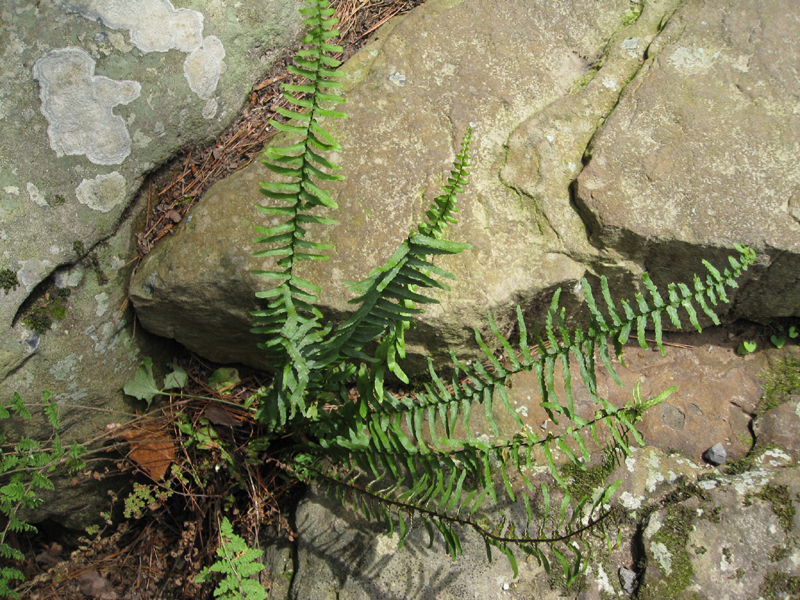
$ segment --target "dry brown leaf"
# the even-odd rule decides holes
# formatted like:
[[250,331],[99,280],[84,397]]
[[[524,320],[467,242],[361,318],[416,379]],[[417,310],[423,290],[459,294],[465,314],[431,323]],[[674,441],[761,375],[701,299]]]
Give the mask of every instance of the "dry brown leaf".
[[136,463],[156,482],[160,482],[164,477],[170,465],[175,459],[175,445],[171,432],[158,423],[148,423],[127,431],[121,435],[130,443],[131,450],[128,457]]

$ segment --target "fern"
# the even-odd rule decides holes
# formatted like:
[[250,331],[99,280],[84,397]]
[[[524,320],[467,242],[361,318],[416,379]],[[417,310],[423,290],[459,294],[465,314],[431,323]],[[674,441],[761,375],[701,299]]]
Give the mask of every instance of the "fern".
[[[306,224],[332,224],[334,220],[317,216],[317,209],[337,207],[323,183],[343,178],[324,153],[340,149],[318,118],[345,116],[321,106],[345,101],[329,91],[337,86],[338,62],[328,54],[341,50],[326,41],[338,34],[326,0],[308,0],[312,6],[303,10],[311,29],[291,73],[306,78],[307,84],[284,86],[284,96],[303,111],[280,111],[292,124],[274,122],[273,126],[295,138],[291,145],[266,150],[266,166],[286,182],[261,184],[263,193],[281,206],[257,208],[267,216],[286,218],[280,226],[258,229],[269,248],[256,253],[257,258],[277,257],[275,270],[256,271],[279,285],[257,295],[270,301],[266,309],[255,313],[258,332],[268,336],[262,347],[277,364],[273,383],[261,395],[257,418],[274,435],[303,431],[303,441],[285,449],[281,458],[286,469],[301,480],[322,482],[351,507],[399,532],[401,543],[408,533],[407,518],[419,517],[431,536],[438,530],[453,558],[461,554],[458,527],[471,527],[485,539],[490,559],[493,547],[509,558],[516,573],[513,545],[536,557],[549,571],[551,562],[542,547],[548,547],[570,582],[580,575],[588,547],[582,540],[585,532],[603,527],[617,483],[590,497],[573,498],[554,457],[557,450],[578,469],[585,469],[591,458],[590,444],[599,445],[604,432],[607,474],[633,443],[645,443],[635,426],[644,412],[672,395],[674,387],[645,401],[637,396],[622,408],[597,395],[597,359],[621,386],[611,360],[611,351],[621,358],[623,347],[632,335],[646,348],[645,330],[652,329],[662,353],[663,314],[678,328],[683,316],[699,330],[698,308],[716,324],[720,323],[712,307],[727,300],[726,291],[756,258],[750,249],[737,246],[739,254],[722,273],[707,262],[705,279],[695,276],[692,285],[670,284],[663,296],[646,273],[642,278],[646,295],[637,293],[631,301],[614,302],[606,278],[601,276],[599,302],[586,278],[581,282],[590,317],[587,329],[569,329],[558,290],[554,295],[543,326],[528,333],[521,308],[517,308],[518,339],[507,339],[489,316],[490,340],[474,331],[483,360],[465,363],[452,356],[454,373],[447,382],[430,366],[430,381],[415,395],[398,397],[385,388],[387,373],[408,384],[400,363],[405,356],[405,335],[424,305],[437,302],[423,291],[449,289],[445,281],[456,276],[434,265],[432,256],[457,254],[471,246],[444,239],[448,225],[456,224],[457,198],[468,183],[472,130],[467,130],[444,189],[388,261],[362,281],[348,284],[356,307],[351,317],[341,324],[324,323],[316,304],[319,289],[299,276],[294,267],[298,261],[326,259],[326,245],[306,240]],[[534,371],[544,407],[554,424],[565,423],[564,433],[543,438],[524,428],[505,391],[515,373]],[[496,411],[506,410],[522,429],[513,438],[492,443],[476,438],[469,423],[475,409],[482,410],[497,437]],[[537,461],[545,464],[561,492],[558,510],[551,507],[551,490],[524,475]],[[575,407],[572,366],[597,409],[592,419],[581,418]],[[499,505],[504,498],[524,504],[524,522],[485,515],[486,508]],[[500,363],[494,349],[500,347],[509,362]],[[522,480],[524,494],[511,482],[514,475]],[[559,398],[556,383],[559,370],[564,394]],[[532,508],[529,494],[538,495],[538,510]],[[354,382],[359,393],[356,402],[349,395]]]
[[[75,442],[68,450],[63,447],[57,432],[60,425],[58,406],[51,398],[50,391],[44,391],[42,401],[44,412],[53,429],[50,450],[43,448],[41,443],[24,436],[10,449],[5,445],[6,439],[4,432],[0,431],[0,445],[4,446],[0,463],[0,481],[4,482],[0,490],[0,512],[5,516],[6,522],[0,534],[0,557],[21,561],[24,557],[21,552],[7,543],[6,539],[9,532],[36,532],[36,528],[19,517],[21,509],[34,508],[42,503],[36,494],[37,490],[53,490],[54,486],[48,475],[60,467],[72,472],[82,466],[79,458],[87,449]],[[18,594],[10,587],[13,580],[24,580],[24,574],[17,569],[3,566],[0,570],[0,597],[19,598]],[[31,419],[31,414],[20,395],[16,392],[11,401],[0,405],[0,419],[8,419],[13,414],[23,419]]]
[[264,600],[269,596],[264,588],[257,580],[251,577],[266,568],[257,561],[264,551],[249,548],[245,540],[234,533],[232,526],[227,518],[223,518],[220,527],[220,545],[216,552],[219,559],[210,567],[204,567],[196,579],[196,583],[205,583],[214,572],[224,576],[214,590],[214,597],[223,600]]

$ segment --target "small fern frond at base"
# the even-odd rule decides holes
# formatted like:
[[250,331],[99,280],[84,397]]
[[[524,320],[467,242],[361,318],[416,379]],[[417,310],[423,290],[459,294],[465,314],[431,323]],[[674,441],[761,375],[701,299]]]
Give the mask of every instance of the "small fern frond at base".
[[223,576],[215,588],[214,597],[223,600],[265,600],[268,596],[266,590],[253,576],[266,568],[258,560],[264,551],[250,548],[244,540],[233,532],[233,527],[225,516],[220,524],[220,545],[217,551],[218,560],[210,567],[204,567],[195,580],[199,584],[208,581],[215,573]]

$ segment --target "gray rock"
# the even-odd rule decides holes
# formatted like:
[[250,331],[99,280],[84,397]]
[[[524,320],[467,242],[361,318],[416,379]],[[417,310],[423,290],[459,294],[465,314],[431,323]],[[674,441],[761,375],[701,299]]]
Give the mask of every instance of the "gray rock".
[[622,589],[629,594],[633,594],[637,577],[637,574],[633,571],[625,567],[620,567],[618,572]]
[[[241,4],[223,0],[200,10],[173,6],[168,0],[143,0],[133,17],[125,0],[60,0],[36,3],[8,0],[0,6],[2,29],[0,95],[0,268],[16,272],[20,285],[2,296],[0,304],[0,397],[5,402],[17,391],[29,402],[38,402],[44,389],[49,389],[62,406],[63,440],[92,438],[106,423],[124,420],[132,407],[125,402],[120,387],[132,376],[143,354],[153,355],[160,367],[166,361],[166,346],[153,347],[152,338],[139,328],[134,337],[126,293],[132,266],[116,271],[136,255],[131,225],[145,206],[130,206],[144,175],[166,161],[184,144],[200,144],[214,137],[236,118],[251,86],[298,39],[301,19],[292,0],[258,0]],[[105,497],[78,497],[79,486],[58,496],[58,506],[46,506],[39,515],[51,515],[78,528],[107,507]],[[39,336],[23,323],[32,305],[58,289],[71,291],[52,329]],[[49,436],[46,420],[38,417],[24,425],[15,421],[3,425],[13,435]],[[100,276],[84,257],[87,251],[95,256]]]
[[[537,321],[558,286],[568,307],[578,301],[580,277],[607,274],[614,289],[626,295],[643,270],[653,270],[659,283],[688,280],[693,272],[703,272],[701,257],[723,268],[735,242],[749,243],[760,252],[758,293],[747,285],[731,293],[736,308],[717,307],[724,316],[757,319],[800,314],[793,273],[799,272],[797,236],[800,225],[782,203],[800,188],[800,176],[791,166],[795,118],[792,92],[798,82],[785,74],[787,56],[800,55],[794,21],[776,18],[751,43],[745,32],[771,14],[787,14],[791,0],[775,3],[753,0],[715,3],[711,10],[696,2],[653,1],[634,6],[614,0],[580,5],[555,2],[481,4],[432,0],[386,28],[345,66],[349,120],[326,123],[343,148],[336,161],[346,167],[349,178],[334,188],[339,224],[320,233],[320,240],[334,245],[331,261],[304,263],[301,275],[325,289],[320,308],[331,318],[342,318],[351,308],[343,281],[360,280],[388,257],[434,196],[467,124],[475,124],[472,180],[452,236],[476,247],[441,264],[460,277],[408,337],[413,373],[425,355],[446,359],[449,348],[464,356],[474,350],[472,327],[483,326],[490,311],[506,328],[519,301]],[[209,359],[267,366],[252,349],[255,338],[248,333],[254,291],[266,285],[248,271],[271,267],[272,262],[251,259],[257,182],[273,175],[256,163],[212,188],[190,223],[146,259],[132,285],[131,296],[143,325],[155,333],[176,339]],[[672,411],[666,422],[679,429],[686,415]]]
[[[461,135],[471,122],[475,127],[472,184],[461,206],[454,239],[472,243],[476,248],[441,264],[459,275],[450,294],[438,294],[444,305],[430,310],[408,337],[411,356],[448,357],[448,347],[463,355],[474,348],[472,327],[483,325],[489,310],[505,325],[516,302],[533,306],[563,285],[567,303],[575,301],[576,285],[591,263],[606,262],[587,241],[583,222],[571,203],[569,187],[580,170],[584,149],[602,120],[618,101],[623,84],[639,70],[646,48],[675,4],[667,2],[648,7],[634,25],[622,27],[631,3],[615,0],[576,5],[564,2],[498,3],[490,5],[473,0],[455,4],[433,0],[383,28],[374,41],[345,64],[349,120],[325,123],[344,148],[336,160],[347,167],[348,179],[333,190],[343,209],[335,214],[339,225],[320,232],[321,240],[335,246],[328,262],[303,263],[302,276],[323,287],[322,311],[335,318],[353,309],[343,281],[360,280],[389,257],[436,194],[451,163]],[[252,204],[258,200],[258,182],[273,176],[261,164],[254,164],[213,187],[185,226],[141,264],[130,293],[143,325],[162,336],[172,337],[208,358],[266,366],[252,349],[255,338],[248,333],[254,291],[266,284],[248,271],[270,267],[271,262],[251,259],[253,226],[260,222]],[[621,45],[628,36],[641,40],[636,49]],[[605,63],[600,76],[592,70],[598,60]]]
[[724,446],[718,443],[706,450],[703,454],[703,460],[710,464],[717,466],[721,465],[727,460],[727,453]]

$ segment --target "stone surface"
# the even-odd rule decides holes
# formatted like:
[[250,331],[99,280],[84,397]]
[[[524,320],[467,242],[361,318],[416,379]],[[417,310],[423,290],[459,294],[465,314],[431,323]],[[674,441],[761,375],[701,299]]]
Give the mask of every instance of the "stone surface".
[[762,415],[758,415],[753,424],[753,428],[757,439],[761,445],[767,447],[771,445],[777,445],[793,456],[796,460],[800,461],[800,437],[796,433],[800,426],[800,402],[795,397]]
[[714,259],[731,250],[733,241],[749,245],[761,255],[761,266],[752,273],[760,282],[737,297],[737,313],[753,319],[797,315],[800,302],[797,285],[800,272],[799,222],[795,211],[800,190],[800,175],[794,167],[800,123],[795,101],[800,89],[795,67],[800,50],[800,27],[793,0],[723,0],[685,3],[648,48],[647,59],[587,149],[590,159],[577,179],[575,202],[587,225],[591,241],[599,247],[618,252],[658,275],[658,282],[679,279],[701,250]]
[[[133,241],[134,221],[146,205],[131,206],[144,175],[172,157],[184,144],[202,144],[234,121],[251,87],[298,38],[301,19],[292,0],[200,3],[163,0],[47,0],[35,3],[11,0],[0,5],[0,55],[3,65],[0,76],[0,268],[15,272],[20,285],[4,294],[0,303],[0,397],[5,402],[17,391],[28,402],[38,402],[44,389],[49,389],[62,407],[63,439],[87,439],[109,422],[124,420],[134,407],[125,402],[120,388],[131,378],[143,355],[152,355],[160,369],[169,356],[169,345],[157,344],[140,328],[134,333],[127,289],[133,265],[122,267],[137,255]],[[43,509],[39,516],[53,516],[75,527],[106,509],[105,501],[80,496],[79,487],[61,493],[58,506]],[[50,437],[45,419],[37,418],[22,425],[15,421],[2,424],[11,434]],[[39,335],[24,322],[41,307],[55,326]]]
[[[432,307],[409,337],[411,355],[446,355],[447,346],[462,354],[473,345],[471,327],[483,323],[490,309],[504,322],[515,303],[530,304],[562,284],[572,290],[591,262],[599,259],[569,198],[569,185],[580,170],[582,152],[599,123],[617,101],[623,84],[640,68],[646,45],[658,33],[658,22],[672,11],[669,1],[648,6],[639,21],[623,30],[630,2],[614,0],[576,5],[566,2],[451,3],[433,0],[383,30],[345,65],[348,120],[325,123],[344,148],[335,160],[346,167],[348,179],[333,190],[343,209],[335,215],[339,224],[320,232],[320,240],[334,245],[331,261],[303,264],[302,276],[323,287],[322,310],[335,317],[350,309],[344,281],[360,280],[388,258],[437,193],[467,125],[475,124],[473,182],[463,200],[453,238],[474,244],[475,249],[440,264],[460,276],[440,307]],[[183,231],[149,255],[134,279],[131,295],[142,323],[150,330],[175,339],[210,358],[266,366],[252,350],[255,339],[248,334],[254,290],[265,284],[248,270],[269,268],[269,262],[252,260],[253,224],[261,224],[252,205],[259,200],[258,182],[273,176],[261,164],[253,164],[212,188]],[[535,177],[524,148],[528,135],[520,132],[523,125],[567,144],[542,159],[547,176]],[[592,64],[605,60],[604,79],[619,82],[611,87],[592,77]],[[620,45],[630,35],[643,41],[635,52]],[[518,189],[525,182],[543,180],[535,192]]]
[[[459,275],[451,293],[438,295],[444,304],[429,310],[409,337],[411,372],[424,367],[421,356],[447,357],[447,348],[463,355],[474,350],[471,327],[483,325],[488,311],[505,324],[516,302],[524,305],[533,321],[540,317],[554,288],[563,287],[566,306],[575,305],[580,277],[608,276],[614,289],[628,295],[643,270],[652,270],[658,283],[690,280],[692,272],[703,272],[702,257],[723,268],[735,242],[750,244],[759,252],[758,284],[733,293],[734,307],[721,307],[721,314],[758,320],[800,314],[800,300],[796,293],[799,224],[788,207],[800,182],[790,164],[795,153],[791,132],[798,128],[791,91],[799,84],[784,72],[789,68],[776,44],[800,26],[793,19],[781,20],[786,5],[753,1],[717,2],[706,12],[701,2],[678,3],[667,0],[637,3],[609,1],[576,6],[566,2],[480,4],[432,1],[379,32],[376,39],[345,65],[349,120],[326,124],[344,148],[336,158],[349,178],[334,187],[339,224],[318,233],[321,241],[333,244],[332,260],[302,264],[302,276],[323,287],[322,308],[330,317],[342,317],[349,297],[341,282],[360,280],[388,257],[436,193],[466,125],[474,124],[472,183],[463,199],[453,237],[476,247],[440,264]],[[149,256],[135,279],[131,295],[144,326],[162,336],[173,337],[207,358],[265,366],[252,349],[248,313],[253,307],[252,290],[264,285],[247,271],[272,264],[251,259],[256,183],[273,175],[256,163],[215,187],[196,211],[194,225]],[[759,35],[747,42],[750,23],[759,23]],[[788,54],[800,54],[793,40]]]

